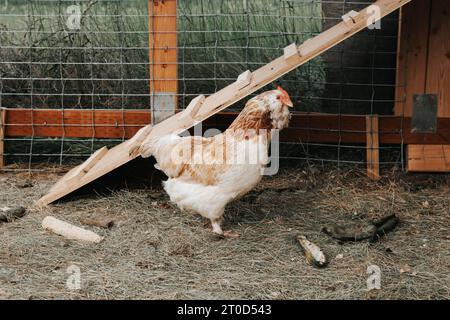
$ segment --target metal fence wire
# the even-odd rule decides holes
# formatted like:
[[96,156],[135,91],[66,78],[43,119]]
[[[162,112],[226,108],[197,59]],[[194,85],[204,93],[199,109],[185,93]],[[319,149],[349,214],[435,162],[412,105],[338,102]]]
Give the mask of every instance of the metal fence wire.
[[[62,164],[79,162],[103,145],[115,145],[127,138],[125,126],[143,125],[129,120],[123,127],[123,135],[114,139],[98,139],[95,134],[96,127],[102,124],[102,117],[97,115],[100,109],[113,109],[125,113],[129,110],[155,111],[159,107],[153,101],[151,65],[164,63],[149,59],[151,48],[149,41],[152,31],[149,27],[149,11],[158,1],[136,0],[121,1],[117,0],[0,0],[0,108],[19,108],[29,110],[52,109],[67,112],[70,108],[91,111],[93,131],[92,137],[86,138],[67,137],[65,133],[67,126],[62,118],[62,134],[58,137],[44,137],[37,135],[32,112],[30,134],[23,137],[5,135],[5,163],[10,164],[19,163],[27,166],[6,166],[11,170],[35,170],[40,162],[56,162]],[[253,70],[280,56],[284,47],[293,42],[300,43],[341,21],[344,14],[351,10],[360,10],[373,1],[367,0],[352,1],[340,0],[177,0],[177,101],[179,110],[185,107],[191,99],[199,94],[211,94],[236,80],[237,75],[248,69]],[[283,77],[276,82],[289,92],[295,104],[295,113],[314,112],[338,114],[337,122],[346,114],[368,114],[391,115],[395,101],[398,17],[396,13],[383,19],[381,29],[365,30]],[[299,140],[282,142],[281,153],[283,160],[305,160],[311,163],[363,165],[366,160],[366,145],[342,143],[339,138],[336,143],[306,142]],[[380,165],[391,166],[402,163],[402,145],[382,145]],[[338,137],[345,131],[338,124],[338,129],[323,129],[305,128],[312,131],[320,130]],[[70,22],[72,12],[79,12],[81,19]],[[228,110],[239,111],[247,99]],[[20,124],[5,123],[6,127]],[[45,125],[53,125],[49,118]],[[79,24],[70,29],[70,23]],[[157,36],[169,36],[163,32]]]

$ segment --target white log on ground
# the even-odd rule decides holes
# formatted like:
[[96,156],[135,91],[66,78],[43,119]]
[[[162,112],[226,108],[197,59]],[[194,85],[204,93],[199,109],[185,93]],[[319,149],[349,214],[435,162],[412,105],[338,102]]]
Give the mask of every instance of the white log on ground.
[[45,229],[69,239],[78,240],[87,242],[100,243],[104,238],[93,232],[73,225],[55,218],[51,216],[46,216],[42,222],[42,227]]

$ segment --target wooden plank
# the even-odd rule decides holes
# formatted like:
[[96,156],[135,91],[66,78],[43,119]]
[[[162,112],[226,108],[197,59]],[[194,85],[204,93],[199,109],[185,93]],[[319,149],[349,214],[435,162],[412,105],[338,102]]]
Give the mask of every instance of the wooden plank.
[[367,115],[366,118],[366,142],[367,164],[367,174],[370,179],[375,180],[380,180],[379,161],[379,120],[377,115]]
[[394,115],[412,116],[413,104],[413,95],[426,93],[427,58],[428,54],[428,42],[431,7],[431,0],[421,0],[419,1],[414,1],[404,6],[401,10],[401,14],[399,38],[399,44],[397,60],[396,101],[394,108]]
[[172,115],[176,112],[177,108],[178,76],[177,35],[177,0],[148,0],[149,24],[149,42],[150,92],[153,98],[152,105],[155,109],[154,113],[155,117],[155,123],[159,122]]
[[87,173],[88,173],[91,168],[108,152],[108,148],[106,146],[99,149],[92,154],[85,162],[73,169],[70,173],[66,175],[66,181],[71,180],[78,180]]
[[6,136],[13,137],[29,136],[42,137],[90,138],[110,138],[114,139],[129,138],[133,136],[140,128],[151,122],[151,114],[149,110],[89,110],[67,109],[63,110],[47,109],[8,109],[6,120],[8,124],[6,128]]
[[409,172],[450,172],[450,145],[407,145],[408,169]]
[[284,48],[284,55],[283,55],[285,60],[288,60],[299,55],[299,52],[298,47],[296,43],[293,43],[288,46]]
[[[362,115],[348,115],[305,113],[294,113],[291,119],[289,127],[280,132],[280,139],[284,142],[322,143],[366,144],[366,117]],[[406,118],[394,116],[379,116],[379,144],[450,144],[450,119],[446,118],[438,119],[438,132],[434,134],[411,133],[411,118]],[[236,117],[236,113],[221,113],[206,120],[203,124],[204,129],[213,128],[217,128],[224,131]]]
[[[119,167],[123,164],[129,161],[130,156],[129,155],[130,140],[127,141],[116,146],[109,150],[99,162],[85,175],[80,180],[73,183],[62,184],[61,188],[49,193],[37,201],[36,204],[40,206],[48,204],[76,190],[81,186],[86,184],[107,173]],[[64,181],[65,177],[60,180]]]
[[6,109],[4,108],[0,108],[0,172],[3,167],[4,167],[5,163],[4,158],[4,153],[5,149],[4,145],[4,140],[6,136],[5,132],[6,114]]
[[[202,107],[199,111],[196,120],[183,117],[182,113],[176,114],[162,122],[153,126],[148,135],[148,139],[171,133],[179,133],[195,125],[197,121],[201,121],[210,117],[289,72],[295,69],[360,31],[366,27],[366,21],[370,16],[365,9],[360,12],[361,20],[350,27],[343,21],[335,26],[309,40],[306,48],[301,49],[303,45],[299,49],[303,54],[286,61],[282,56],[256,70],[252,74],[252,83],[243,89],[238,89],[236,82],[226,87],[205,99]],[[111,149],[77,184],[69,185],[64,189],[46,195],[37,202],[42,206],[56,200],[93,181],[107,173],[137,157],[137,155],[130,154],[130,150],[137,146],[129,140]],[[380,19],[412,0],[379,0],[375,3],[380,9]]]
[[[90,110],[78,110],[64,109],[64,116],[65,131],[62,128],[62,110],[42,109],[33,111],[35,123],[35,137],[62,137],[64,133],[66,138],[84,138],[111,139],[132,138],[136,141],[142,142],[148,134],[151,127],[145,125],[150,119],[149,111],[123,110],[97,110],[93,121]],[[346,115],[311,113],[293,113],[290,123],[290,127],[282,131],[280,137],[284,141],[318,142],[337,143],[366,143],[365,115]],[[380,144],[450,144],[450,118],[439,118],[437,126],[438,130],[436,134],[429,134],[411,133],[411,117],[379,116]],[[31,136],[31,117],[28,109],[7,109],[7,118],[8,124],[5,131],[7,137],[22,137]],[[222,112],[202,122],[204,129],[213,128],[226,129],[239,113],[233,112]],[[148,131],[138,131],[145,126]],[[44,124],[46,118],[48,123]]]
[[433,0],[431,8],[431,26],[429,38],[426,84],[426,93],[434,94],[438,94],[438,117],[450,117],[450,15],[450,0]]

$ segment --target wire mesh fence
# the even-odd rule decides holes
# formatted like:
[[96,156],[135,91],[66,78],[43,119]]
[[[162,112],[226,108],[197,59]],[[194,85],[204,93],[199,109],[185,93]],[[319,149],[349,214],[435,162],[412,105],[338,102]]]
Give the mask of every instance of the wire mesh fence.
[[[281,55],[284,47],[293,42],[301,43],[341,21],[344,14],[351,10],[360,10],[373,1],[321,0],[177,0],[176,30],[155,31],[150,22],[157,14],[155,9],[158,4],[175,0],[154,1],[140,0],[119,1],[113,0],[88,0],[78,1],[56,0],[0,0],[0,108],[22,109],[28,112],[28,132],[27,136],[4,136],[6,164],[25,163],[30,171],[40,162],[56,162],[61,164],[79,162],[103,145],[114,145],[130,136],[127,127],[136,128],[144,124],[136,118],[125,120],[129,111],[136,110],[151,113],[158,110],[152,81],[177,81],[177,111],[181,110],[198,94],[211,94],[233,82],[241,72],[258,68]],[[367,146],[363,143],[347,143],[341,136],[351,134],[366,134],[366,128],[349,128],[341,125],[342,117],[348,114],[392,114],[395,101],[398,15],[394,14],[383,19],[381,29],[365,30],[283,77],[276,82],[289,92],[295,104],[295,113],[313,112],[334,114],[336,123],[328,128],[293,123],[292,128],[302,131],[305,135],[321,133],[335,137],[329,143],[327,139],[309,140],[294,137],[281,143],[281,155],[285,160],[304,161],[322,164],[365,165]],[[164,65],[168,62],[152,59],[152,51],[177,49],[176,79],[159,79],[152,71],[152,66]],[[392,166],[403,163],[403,144],[380,146],[381,156],[380,165]],[[82,132],[86,124],[65,123],[66,116],[73,108],[84,112],[84,118],[92,129],[89,134],[68,134],[69,129]],[[43,108],[62,111],[61,119],[36,120],[37,112]],[[176,47],[154,47],[149,39],[169,37],[176,33]],[[121,129],[114,139],[100,139],[95,132],[107,126]],[[47,137],[38,134],[40,127],[60,126],[59,134]],[[112,124],[103,118],[100,110],[115,110],[119,120]],[[6,123],[6,132],[14,127],[24,127],[24,123]],[[228,109],[232,111],[240,111],[244,101]]]

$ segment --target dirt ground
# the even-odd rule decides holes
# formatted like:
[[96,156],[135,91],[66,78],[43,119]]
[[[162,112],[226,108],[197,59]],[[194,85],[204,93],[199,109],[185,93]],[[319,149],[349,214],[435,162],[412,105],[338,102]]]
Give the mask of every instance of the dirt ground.
[[[450,299],[450,177],[443,175],[408,175],[401,173],[391,173],[378,182],[368,181],[363,172],[352,169],[306,168],[283,168],[277,176],[265,178],[254,192],[227,207],[225,228],[234,230],[241,235],[239,239],[220,239],[212,235],[202,218],[184,213],[168,202],[168,196],[156,187],[123,187],[101,194],[92,192],[40,209],[31,206],[62,174],[63,169],[55,167],[40,173],[14,172],[0,174],[0,207],[20,205],[29,206],[28,213],[24,218],[0,225],[0,299],[293,299]],[[394,213],[402,220],[398,227],[373,245],[365,241],[341,244],[320,231],[324,225],[358,223]],[[81,218],[112,217],[117,224],[109,230],[84,225],[106,238],[101,244],[85,244],[65,239],[42,229],[41,222],[47,214],[83,227]],[[325,269],[316,269],[307,263],[295,239],[296,234],[303,234],[321,247],[331,261]],[[81,274],[81,290],[70,290],[67,286],[68,266],[79,266]],[[368,266],[379,266],[381,289],[368,290]]]

